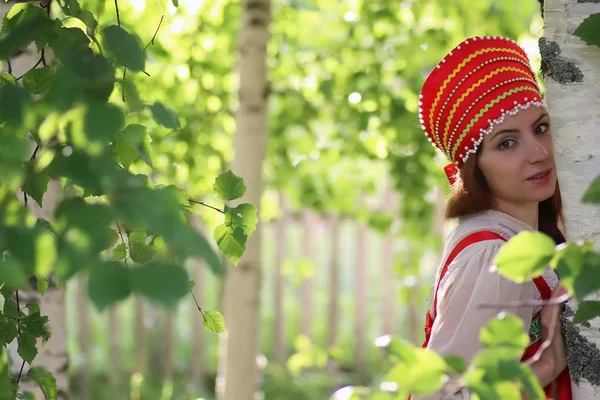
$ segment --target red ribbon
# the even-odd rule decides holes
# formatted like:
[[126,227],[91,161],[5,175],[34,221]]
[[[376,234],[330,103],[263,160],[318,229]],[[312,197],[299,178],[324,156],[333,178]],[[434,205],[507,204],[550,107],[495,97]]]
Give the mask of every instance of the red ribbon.
[[453,163],[452,163],[445,166],[444,169],[445,172],[449,182],[451,186],[452,185],[456,182],[459,171],[458,167]]

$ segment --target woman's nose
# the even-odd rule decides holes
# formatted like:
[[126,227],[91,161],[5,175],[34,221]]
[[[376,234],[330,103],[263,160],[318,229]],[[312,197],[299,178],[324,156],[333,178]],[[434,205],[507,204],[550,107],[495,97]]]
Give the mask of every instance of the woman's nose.
[[550,152],[547,148],[546,144],[544,140],[539,140],[537,136],[533,136],[528,142],[530,143],[528,147],[529,157],[530,163],[536,163],[544,160],[550,156]]

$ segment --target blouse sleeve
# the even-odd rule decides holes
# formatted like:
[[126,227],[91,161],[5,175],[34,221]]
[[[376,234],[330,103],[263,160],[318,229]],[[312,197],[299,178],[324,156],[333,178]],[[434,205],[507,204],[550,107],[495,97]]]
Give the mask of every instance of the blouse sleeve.
[[[479,340],[479,330],[501,311],[514,314],[523,321],[525,333],[529,331],[534,306],[528,306],[512,308],[508,307],[501,309],[479,307],[485,303],[502,304],[522,300],[531,300],[535,298],[536,290],[532,281],[519,284],[501,276],[497,271],[489,271],[496,253],[505,242],[498,240],[472,244],[462,251],[451,264],[447,273],[441,283],[438,293],[437,310],[428,347],[443,356],[450,355],[457,355],[470,362],[474,355],[483,348]],[[430,398],[437,399],[443,398],[439,395]]]

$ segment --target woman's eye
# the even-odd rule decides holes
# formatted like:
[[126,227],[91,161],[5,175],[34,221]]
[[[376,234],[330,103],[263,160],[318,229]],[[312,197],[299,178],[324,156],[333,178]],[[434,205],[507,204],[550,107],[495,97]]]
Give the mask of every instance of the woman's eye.
[[503,150],[511,148],[514,144],[515,141],[512,139],[506,139],[499,143],[498,148],[501,150]]
[[549,129],[549,124],[547,123],[542,123],[535,128],[535,134],[541,134],[546,133]]

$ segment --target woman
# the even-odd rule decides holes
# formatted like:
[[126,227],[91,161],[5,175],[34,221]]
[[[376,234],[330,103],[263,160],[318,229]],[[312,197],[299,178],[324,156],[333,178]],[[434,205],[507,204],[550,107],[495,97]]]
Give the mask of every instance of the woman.
[[[500,310],[480,307],[484,303],[502,303],[548,299],[562,292],[555,272],[549,268],[539,277],[529,282],[518,284],[499,275],[492,266],[495,255],[504,243],[519,232],[539,230],[551,236],[557,244],[565,240],[558,227],[562,209],[552,146],[550,120],[534,73],[524,50],[513,41],[502,37],[473,37],[462,42],[440,61],[427,78],[420,93],[419,112],[421,124],[430,142],[452,162],[445,169],[452,188],[445,214],[446,218],[459,218],[459,226],[448,236],[431,297],[432,302],[427,317],[425,346],[443,355],[456,354],[468,361],[482,348],[479,342],[479,331]],[[556,320],[556,307],[525,306],[505,309],[522,320],[530,336],[530,344],[522,359],[526,360],[533,356],[554,325],[556,330],[552,344],[531,367],[549,397],[556,389],[559,400],[571,400],[570,382],[560,325]],[[444,394],[438,392],[433,398],[440,399]],[[464,388],[461,393],[468,398],[468,392]]]

